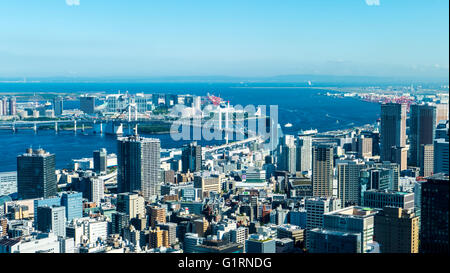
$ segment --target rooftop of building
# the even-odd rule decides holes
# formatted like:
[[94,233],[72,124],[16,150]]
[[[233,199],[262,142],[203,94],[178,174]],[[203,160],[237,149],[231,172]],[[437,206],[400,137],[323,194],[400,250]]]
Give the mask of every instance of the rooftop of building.
[[283,238],[279,239],[275,239],[277,243],[279,242],[283,244],[293,243],[293,239],[289,238]]
[[160,143],[160,140],[156,138],[152,138],[142,137],[138,135],[130,135],[132,136],[118,137],[117,139],[118,141],[125,142],[135,142],[152,143]]
[[41,148],[34,150],[32,148],[28,148],[27,150],[26,148],[26,152],[18,156],[27,157],[47,157],[53,155]]
[[353,206],[352,206],[344,208],[324,214],[325,215],[333,215],[337,216],[346,217],[365,218],[366,217],[375,215],[379,210],[367,207]]
[[282,229],[288,231],[292,231],[303,230],[298,226],[290,224],[283,224],[278,226],[278,229]]
[[449,181],[449,175],[445,173],[436,173],[431,176],[426,178],[428,180],[444,180]]
[[331,197],[309,197],[305,200],[306,202],[310,201],[308,202],[315,201],[325,201],[336,200],[339,198]]
[[387,206],[378,212],[377,216],[394,216],[397,218],[401,218],[410,219],[416,217],[416,216],[413,209],[404,209],[397,207],[391,206]]
[[387,190],[374,189],[371,189],[366,191],[366,192],[370,192],[381,193],[395,195],[412,195],[415,193],[409,192],[396,191],[385,189]]
[[437,138],[439,139],[435,139],[434,141],[439,144],[444,143],[449,143],[449,141],[444,138]]
[[355,233],[344,231],[342,231],[330,229],[315,228],[310,231],[312,232],[317,232],[328,235],[345,236],[351,236],[349,235],[358,236],[359,234],[360,233]]

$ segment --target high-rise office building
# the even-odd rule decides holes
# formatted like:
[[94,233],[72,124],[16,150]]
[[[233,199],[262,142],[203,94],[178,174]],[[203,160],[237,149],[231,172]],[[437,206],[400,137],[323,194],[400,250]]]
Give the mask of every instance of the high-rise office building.
[[391,154],[391,162],[393,162],[399,165],[400,171],[406,170],[407,169],[408,149],[405,147],[392,147]]
[[45,198],[41,198],[33,200],[34,212],[34,224],[37,225],[38,220],[39,216],[37,210],[38,207],[45,206],[51,207],[54,206],[61,206],[61,198],[58,196],[51,196],[53,197]]
[[38,219],[37,224],[37,230],[44,232],[52,232],[58,236],[65,237],[66,233],[66,229],[65,225],[66,219],[65,213],[66,211],[65,207],[61,206],[41,206],[37,208]]
[[58,96],[53,99],[53,108],[55,116],[58,116],[62,114],[63,112],[64,107],[63,106],[63,101],[64,101],[62,97],[60,96]]
[[449,174],[449,141],[441,138],[442,139],[436,139],[434,143],[434,172],[436,173],[440,173],[440,172],[444,173]]
[[[376,170],[384,170],[380,174],[387,179],[382,181],[377,180],[381,183],[371,185],[374,187],[370,187],[366,189],[374,188],[383,190],[384,189],[388,189],[392,190],[397,191],[399,190],[400,170],[399,164],[395,163],[392,163],[388,161],[381,162],[376,162],[378,163],[370,162],[365,162],[371,172],[376,172]],[[376,179],[379,176],[375,176]]]
[[307,213],[306,209],[302,208],[301,209],[291,210],[289,212],[289,223],[293,225],[299,226],[300,228],[305,229],[306,227]]
[[421,215],[420,240],[419,251],[422,253],[449,253],[449,219],[448,215],[449,211],[449,176],[442,173],[438,173],[428,178],[427,177],[427,182],[421,183]]
[[82,95],[84,96],[80,96],[80,110],[87,114],[91,114],[95,113],[95,104],[96,98],[95,96],[87,95]]
[[219,177],[214,175],[215,176],[206,174],[208,173],[204,173],[202,174],[194,177],[194,189],[200,189],[202,198],[206,197],[212,192],[220,193],[221,191],[221,185]]
[[372,140],[372,156],[379,156],[380,154],[380,132],[376,130],[374,131],[362,131],[361,134],[364,135],[365,138],[371,138]]
[[354,232],[345,232],[341,231],[324,229],[320,228],[316,228],[308,231],[308,239],[309,243],[308,250],[311,253],[361,253],[361,234]]
[[181,158],[182,162],[182,172],[186,173],[187,171],[192,172],[196,172],[201,170],[202,166],[202,148],[199,144],[198,146],[196,141],[185,146],[182,152]]
[[361,234],[361,252],[365,253],[371,250],[370,246],[373,242],[374,228],[374,217],[377,211],[373,209],[362,207],[352,206],[324,214],[323,219],[323,229],[334,230],[344,232],[358,233]]
[[434,136],[435,132],[436,116],[436,107],[431,105],[423,104],[425,105],[411,105],[410,112],[410,132],[409,136],[410,144],[410,154],[409,158],[408,165],[420,167],[421,151],[421,145],[433,144]]
[[406,147],[406,104],[387,103],[381,105],[381,160],[386,161],[391,161],[393,157],[392,150],[393,152],[393,147]]
[[93,157],[94,171],[97,173],[105,173],[107,169],[107,152],[105,148],[103,148],[99,150],[93,152]]
[[390,174],[390,180],[389,189],[396,191],[400,190],[399,189],[400,171],[401,173],[400,166],[398,163],[394,163],[385,161],[380,164],[382,165],[377,165],[389,170]]
[[50,206],[48,207],[57,206],[61,206],[65,208],[65,213],[67,221],[71,221],[73,219],[79,218],[83,217],[83,198],[81,192],[68,191],[64,192],[58,192],[57,196],[53,196],[48,198],[41,198],[33,200],[34,212],[34,220],[36,224],[38,220],[37,208],[43,206]]
[[436,108],[436,125],[441,121],[448,121],[449,119],[449,104],[447,103],[438,103],[440,104],[435,104]]
[[59,194],[61,198],[61,204],[64,208],[65,206],[66,213],[65,213],[67,221],[71,221],[73,219],[79,218],[83,217],[83,213],[82,209],[83,203],[82,198],[83,200],[82,193],[80,192],[61,192],[63,193],[59,193]]
[[302,172],[308,172],[312,170],[312,137],[308,135],[301,135],[297,138],[296,147],[296,170]]
[[364,137],[364,135],[362,135],[357,139],[358,153],[358,157],[360,158],[371,157],[372,155],[373,148],[372,147],[373,143],[373,139],[368,137]]
[[414,209],[415,205],[414,193],[410,192],[400,192],[396,191],[380,190],[372,189],[364,192],[363,201],[363,206],[373,208],[377,208],[382,209],[387,206],[393,207],[397,207],[409,210]]
[[145,215],[145,202],[143,197],[138,195],[137,193],[121,193],[117,195],[117,211],[120,212],[126,213],[129,217],[130,219],[138,217],[144,217]]
[[305,199],[306,217],[306,227],[309,231],[314,228],[323,228],[323,215],[329,212],[341,209],[341,200],[336,198],[330,197],[313,197]]
[[114,234],[122,234],[123,229],[129,226],[130,219],[128,215],[126,213],[120,212],[113,212],[111,216],[111,233]]
[[409,210],[396,207],[385,207],[375,215],[375,224],[374,239],[380,246],[381,253],[418,253],[419,247],[419,217],[414,214],[413,210]]
[[13,194],[18,192],[17,191],[17,174],[16,170],[11,172],[0,172],[0,196]]
[[449,174],[449,120],[439,122],[438,127],[437,125],[436,131],[433,150],[434,150],[434,173],[444,173]]
[[91,177],[87,182],[88,191],[87,189],[88,196],[88,200],[97,204],[100,204],[101,200],[104,198],[105,188],[103,179],[96,177]]
[[312,176],[313,196],[333,196],[333,148],[331,145],[321,144],[313,147],[312,155]]
[[30,148],[24,154],[17,156],[17,181],[19,198],[24,199],[41,198],[39,197],[47,198],[56,195],[57,190],[55,168],[55,155],[45,151],[43,149],[33,150]]
[[296,157],[297,153],[296,150],[296,146],[292,145],[288,145],[284,144],[281,148],[281,155],[280,159],[279,168],[277,169],[281,170],[286,171],[292,174],[296,172],[297,163],[296,162]]
[[390,170],[385,168],[371,168],[365,169],[360,171],[359,182],[360,186],[359,187],[360,191],[359,192],[359,199],[358,204],[361,205],[364,203],[364,192],[372,189],[377,190],[389,190],[392,178]]
[[136,190],[141,191],[146,201],[150,200],[158,195],[158,186],[160,174],[160,140],[152,138],[145,138],[136,135],[132,136],[118,138],[118,192],[132,192]]
[[449,121],[447,120],[441,120],[437,125],[435,131],[435,139],[437,139],[442,138],[447,140],[448,142],[449,136]]
[[342,203],[342,207],[358,204],[360,200],[360,171],[366,167],[364,163],[356,160],[341,160],[336,162],[337,167],[338,185],[338,196]]
[[426,177],[431,176],[434,172],[434,145],[432,144],[422,144],[420,147],[420,156],[419,163],[420,171],[420,175]]

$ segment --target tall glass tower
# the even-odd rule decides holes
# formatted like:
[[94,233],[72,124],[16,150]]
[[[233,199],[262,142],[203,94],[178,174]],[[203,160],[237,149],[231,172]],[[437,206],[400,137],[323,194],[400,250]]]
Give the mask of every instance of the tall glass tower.
[[17,176],[18,194],[20,199],[46,198],[57,195],[57,184],[55,170],[55,155],[45,151],[43,149],[33,150],[30,148],[24,154],[17,156]]
[[118,138],[118,193],[126,192],[141,191],[146,201],[150,200],[158,194],[158,187],[160,171],[160,140],[153,138],[146,138],[136,135],[132,136]]

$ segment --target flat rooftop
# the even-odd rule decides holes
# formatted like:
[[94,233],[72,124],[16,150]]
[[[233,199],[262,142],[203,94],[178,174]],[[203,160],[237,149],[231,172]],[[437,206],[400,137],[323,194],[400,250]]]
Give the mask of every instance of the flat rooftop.
[[338,215],[352,217],[360,217],[362,218],[366,216],[370,216],[376,214],[378,210],[372,208],[366,207],[354,206],[350,206],[352,207],[348,207],[338,210],[327,213],[324,215]]

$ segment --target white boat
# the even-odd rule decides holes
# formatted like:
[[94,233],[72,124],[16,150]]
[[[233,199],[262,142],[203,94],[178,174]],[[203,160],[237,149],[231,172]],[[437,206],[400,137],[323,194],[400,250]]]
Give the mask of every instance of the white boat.
[[301,130],[297,133],[300,135],[308,135],[317,134],[318,132],[318,130],[316,129],[311,129],[309,130]]
[[291,123],[288,123],[284,125],[284,127],[289,128],[293,126]]

